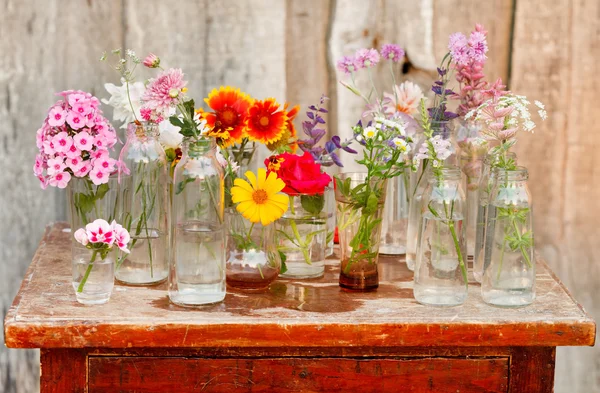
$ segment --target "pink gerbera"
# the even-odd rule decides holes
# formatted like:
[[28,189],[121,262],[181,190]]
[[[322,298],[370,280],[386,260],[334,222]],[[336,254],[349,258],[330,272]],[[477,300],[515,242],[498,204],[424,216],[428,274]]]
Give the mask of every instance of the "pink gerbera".
[[168,109],[180,103],[182,98],[181,96],[182,90],[187,83],[183,80],[183,73],[181,69],[176,69],[172,68],[162,72],[156,79],[151,79],[149,84],[142,97],[143,105],[143,109],[149,109],[158,115],[166,113]]

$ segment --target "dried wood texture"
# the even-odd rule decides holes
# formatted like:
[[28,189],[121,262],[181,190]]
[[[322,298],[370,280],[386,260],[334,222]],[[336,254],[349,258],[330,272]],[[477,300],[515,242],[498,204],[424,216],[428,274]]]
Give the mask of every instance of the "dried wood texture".
[[317,359],[221,359],[134,357],[124,358],[116,357],[89,357],[89,393],[113,392],[117,389],[140,392],[175,391],[183,393],[200,391],[207,392],[340,392],[355,391],[379,393],[402,391],[483,393],[506,392],[508,387],[508,358],[486,359],[421,358],[413,359],[382,359],[370,360],[329,358]]
[[[545,103],[550,118],[536,129],[534,134],[523,135],[516,147],[520,162],[529,168],[534,204],[534,223],[536,231],[536,245],[552,267],[595,318],[600,318],[600,301],[598,289],[600,266],[597,253],[600,230],[597,202],[600,198],[600,177],[598,161],[599,136],[596,121],[597,107],[595,98],[600,88],[599,73],[600,44],[598,40],[600,5],[599,1],[517,1],[515,20],[511,89]],[[600,348],[558,349],[556,387],[556,392],[600,392]]]
[[[40,126],[47,110],[57,99],[53,94],[64,89],[80,89],[98,93],[102,91],[102,81],[114,79],[113,71],[97,60],[106,47],[117,47],[121,45],[121,3],[117,0],[86,2],[69,2],[68,6],[62,1],[8,0],[0,5],[0,116],[0,135],[1,145],[0,164],[3,169],[0,178],[0,217],[4,230],[0,239],[0,313],[4,314],[16,293],[29,260],[33,255],[37,240],[43,231],[42,226],[46,223],[66,218],[64,192],[51,190],[42,192],[31,168],[36,153],[35,132]],[[37,351],[13,351],[0,346],[0,392],[12,393],[37,392],[39,388],[39,356]]]
[[412,297],[412,275],[398,259],[381,259],[380,288],[374,293],[352,294],[341,291],[338,286],[339,261],[329,260],[325,278],[305,282],[280,280],[272,284],[269,291],[261,294],[229,293],[223,303],[194,310],[177,307],[169,303],[164,286],[153,288],[128,287],[117,285],[108,304],[90,309],[76,303],[70,281],[70,234],[62,223],[50,228],[42,241],[18,296],[5,321],[6,342],[9,347],[106,347],[110,348],[149,347],[270,347],[293,346],[307,347],[386,346],[531,346],[593,345],[596,326],[542,262],[538,266],[537,289],[538,297],[534,304],[524,309],[498,309],[486,305],[480,300],[478,286],[471,286],[468,300],[463,306],[431,312],[431,308],[419,305]]

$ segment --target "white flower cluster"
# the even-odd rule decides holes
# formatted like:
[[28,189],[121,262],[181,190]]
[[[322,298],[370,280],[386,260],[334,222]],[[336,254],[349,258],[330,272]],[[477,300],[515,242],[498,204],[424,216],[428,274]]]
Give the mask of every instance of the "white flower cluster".
[[216,171],[214,167],[210,158],[206,157],[197,157],[199,158],[189,159],[185,165],[183,174],[190,177],[198,178],[203,179],[207,177],[216,175]]
[[440,135],[436,135],[423,143],[418,152],[414,157],[415,165],[416,165],[418,161],[425,159],[431,159],[434,167],[441,167],[446,159],[452,155],[453,151],[452,145],[450,141],[441,137]]
[[132,160],[137,163],[141,162],[146,163],[157,160],[159,158],[158,149],[156,142],[151,140],[143,142],[137,140],[133,140],[128,151],[128,156],[127,158]]

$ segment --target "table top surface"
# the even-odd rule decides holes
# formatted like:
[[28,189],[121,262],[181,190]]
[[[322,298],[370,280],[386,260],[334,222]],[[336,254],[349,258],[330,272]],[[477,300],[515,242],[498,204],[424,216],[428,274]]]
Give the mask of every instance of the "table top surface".
[[71,282],[70,231],[65,223],[58,223],[48,227],[25,277],[19,292],[5,318],[5,340],[8,347],[68,348],[91,347],[119,348],[146,347],[327,347],[369,346],[540,346],[593,345],[595,338],[595,322],[573,298],[544,262],[537,261],[536,301],[528,307],[514,309],[498,308],[487,305],[481,300],[479,284],[470,281],[468,299],[463,306],[444,308],[422,306],[414,300],[412,290],[412,274],[399,257],[380,257],[380,285],[377,291],[366,293],[352,293],[341,290],[338,284],[339,260],[328,259],[324,278],[310,280],[276,280],[265,293],[228,292],[222,303],[194,308],[183,308],[169,303],[165,284],[153,287],[130,287],[116,284],[109,303],[97,306],[85,306],[76,302]]

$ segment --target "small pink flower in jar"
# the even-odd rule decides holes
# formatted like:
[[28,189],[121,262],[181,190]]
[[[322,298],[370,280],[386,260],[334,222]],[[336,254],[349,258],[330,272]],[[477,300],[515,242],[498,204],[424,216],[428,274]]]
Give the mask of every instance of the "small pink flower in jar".
[[74,143],[77,148],[83,151],[90,151],[92,148],[92,143],[94,139],[88,132],[83,131],[74,136]]
[[67,172],[60,172],[55,174],[55,175],[50,177],[49,181],[49,185],[57,187],[62,189],[66,188],[67,185],[71,178],[71,175]]
[[107,221],[101,219],[97,219],[94,221],[86,225],[86,232],[88,239],[91,243],[104,243],[109,245],[109,246],[113,244],[115,239],[114,236],[114,232],[112,228]]
[[47,173],[52,176],[53,176],[59,173],[63,172],[66,166],[64,162],[63,158],[59,157],[47,160],[48,169],[47,167]]
[[54,106],[50,111],[48,117],[48,124],[53,127],[59,127],[64,125],[66,119],[67,113],[61,106]]
[[52,138],[52,144],[54,148],[55,152],[62,153],[66,153],[70,149],[73,144],[73,140],[65,131],[59,133]]

